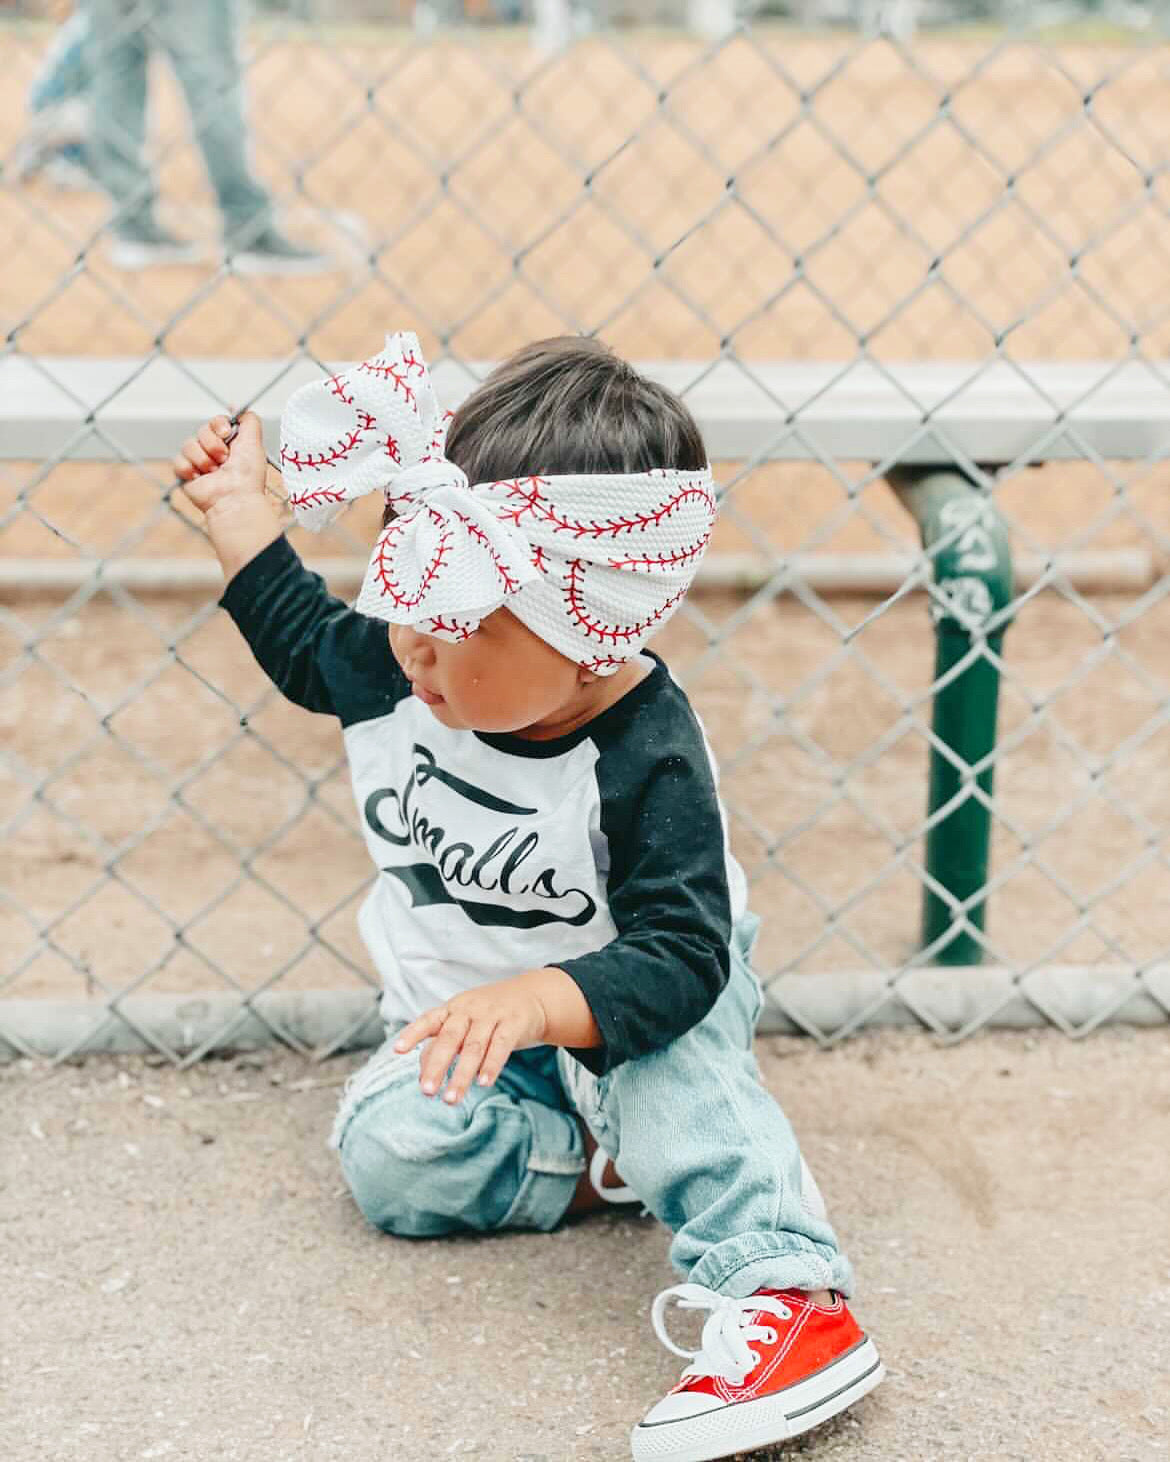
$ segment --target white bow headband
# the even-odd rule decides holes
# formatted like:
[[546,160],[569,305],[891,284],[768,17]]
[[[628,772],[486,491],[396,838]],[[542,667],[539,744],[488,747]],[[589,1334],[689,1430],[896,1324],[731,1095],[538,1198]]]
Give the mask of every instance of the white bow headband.
[[614,673],[669,618],[689,587],[712,532],[716,506],[712,473],[659,469],[644,473],[531,476],[470,485],[464,472],[443,456],[450,412],[441,414],[415,334],[392,334],[380,355],[294,392],[282,414],[280,459],[290,505],[298,521],[314,532],[324,528],[351,501],[379,488],[398,515],[380,533],[355,607],[362,613],[456,642],[467,639],[487,615],[503,605],[565,656],[602,675]]

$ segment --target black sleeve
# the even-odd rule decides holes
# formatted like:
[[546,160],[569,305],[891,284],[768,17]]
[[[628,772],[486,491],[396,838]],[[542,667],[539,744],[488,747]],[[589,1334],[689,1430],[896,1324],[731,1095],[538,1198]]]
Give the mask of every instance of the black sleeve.
[[711,768],[698,724],[688,715],[693,731],[673,737],[676,748],[652,760],[616,748],[598,761],[603,829],[612,859],[607,881],[610,909],[619,936],[598,951],[559,964],[582,988],[602,1035],[603,1046],[570,1052],[596,1075],[603,1075],[622,1063],[667,1045],[705,1018],[728,981],[731,922],[724,829]]
[[387,714],[409,693],[409,685],[390,649],[386,624],[354,611],[328,591],[320,576],[308,571],[284,535],[262,551],[230,580],[220,601],[245,638],[261,668],[288,699],[309,710],[338,716],[345,725]]

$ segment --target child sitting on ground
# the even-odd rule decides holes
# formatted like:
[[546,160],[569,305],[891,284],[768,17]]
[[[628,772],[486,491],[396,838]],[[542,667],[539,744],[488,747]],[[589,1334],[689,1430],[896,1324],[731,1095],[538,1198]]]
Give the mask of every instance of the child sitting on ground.
[[[751,1045],[763,994],[749,963],[757,921],[747,910],[745,877],[729,851],[710,749],[684,693],[645,644],[683,599],[713,529],[715,489],[698,427],[682,403],[593,340],[568,337],[531,344],[494,371],[448,420],[440,414],[415,336],[399,333],[376,358],[294,393],[282,420],[281,467],[290,507],[306,526],[322,527],[356,496],[382,489],[388,506],[355,610],[330,595],[289,546],[265,486],[266,462],[257,417],[215,418],[186,443],[174,465],[205,522],[228,582],[223,601],[265,672],[291,701],[340,718],[365,839],[378,872],[358,922],[382,981],[386,1042],[346,1086],[332,1136],[358,1207],[382,1231],[415,1237],[510,1227],[545,1229],[602,1201],[638,1201],[673,1232],[669,1258],[684,1281],[657,1296],[651,1322],[662,1342],[690,1361],[677,1385],[632,1429],[633,1457],[696,1462],[784,1440],[843,1410],[882,1379],[877,1352],[844,1306],[851,1276],[786,1117],[761,1084]],[[668,1339],[662,1314],[670,1299],[709,1312],[697,1352]]]

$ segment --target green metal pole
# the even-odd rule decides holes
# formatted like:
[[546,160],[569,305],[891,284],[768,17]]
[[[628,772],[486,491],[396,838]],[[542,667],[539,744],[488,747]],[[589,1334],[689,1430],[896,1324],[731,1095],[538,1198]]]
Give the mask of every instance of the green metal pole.
[[999,673],[992,656],[999,657],[1008,620],[1004,612],[1013,598],[1010,546],[1006,524],[983,489],[953,467],[899,467],[888,475],[893,488],[918,525],[924,549],[933,557],[936,592],[931,601],[937,640],[932,728],[938,745],[931,749],[925,863],[927,872],[949,897],[924,889],[921,939],[937,964],[973,965],[981,963],[983,949],[976,933],[985,927],[991,829],[989,802],[993,788],[992,754],[996,743]]

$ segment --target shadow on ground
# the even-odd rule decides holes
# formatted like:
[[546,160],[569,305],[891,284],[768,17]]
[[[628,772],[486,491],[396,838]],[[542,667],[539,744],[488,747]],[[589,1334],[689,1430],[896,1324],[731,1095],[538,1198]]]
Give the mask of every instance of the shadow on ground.
[[[22,1062],[0,1069],[5,1330],[1,1372],[9,1462],[187,1459],[418,1462],[467,1456],[511,1462],[628,1458],[628,1428],[676,1379],[676,1363],[650,1331],[649,1303],[672,1276],[662,1228],[623,1213],[592,1215],[548,1235],[522,1233],[418,1242],[389,1239],[367,1228],[345,1191],[325,1139],[340,1085],[359,1057],[311,1066],[282,1051],[175,1070],[133,1057],[51,1069]],[[786,1448],[752,1454],[753,1462],[789,1456],[877,1462],[995,1459],[1164,1459],[1170,1436],[1170,1225],[1165,1218],[1170,1119],[1170,1031],[1115,1028],[1074,1044],[1058,1034],[992,1033],[947,1050],[906,1031],[866,1035],[826,1054],[794,1039],[766,1038],[757,1046],[765,1080],[792,1117],[859,1274],[855,1310],[882,1350],[890,1379],[852,1413]]]

